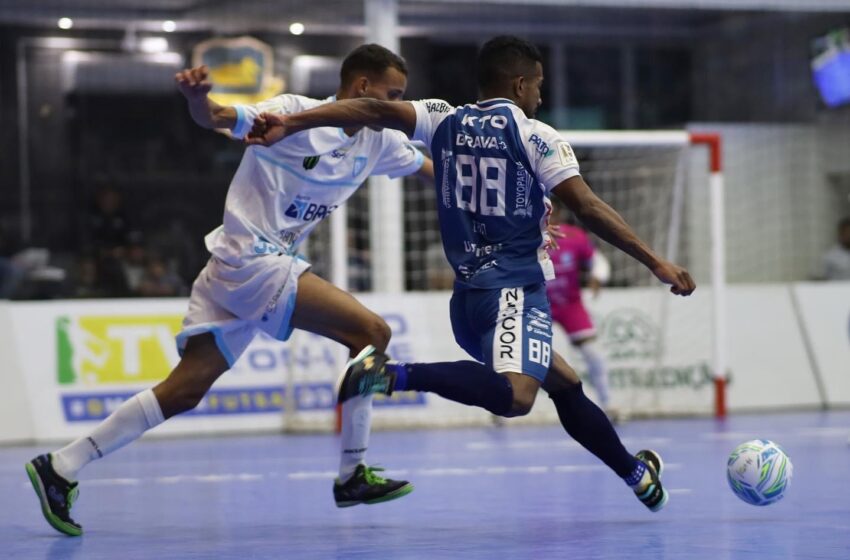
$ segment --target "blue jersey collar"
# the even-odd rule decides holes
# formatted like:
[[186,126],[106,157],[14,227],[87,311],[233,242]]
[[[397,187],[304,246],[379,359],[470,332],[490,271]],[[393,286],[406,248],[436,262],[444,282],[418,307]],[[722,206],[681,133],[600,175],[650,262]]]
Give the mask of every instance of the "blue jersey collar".
[[485,100],[480,100],[476,102],[476,105],[482,108],[486,108],[491,107],[495,105],[508,103],[506,104],[516,105],[512,100],[505,98],[492,98]]

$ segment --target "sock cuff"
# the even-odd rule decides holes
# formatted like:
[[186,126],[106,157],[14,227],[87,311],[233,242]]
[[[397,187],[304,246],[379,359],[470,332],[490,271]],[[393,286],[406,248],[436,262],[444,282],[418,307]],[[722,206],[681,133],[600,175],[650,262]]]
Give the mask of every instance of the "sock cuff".
[[406,363],[393,360],[389,360],[384,364],[387,371],[395,375],[395,380],[393,388],[394,391],[403,391],[408,389],[408,383],[409,365]]
[[149,430],[165,421],[161,408],[155,395],[152,389],[148,389],[137,394],[134,398],[138,399],[143,411]]
[[628,475],[623,478],[627,485],[632,486],[632,487],[638,484],[642,479],[646,471],[646,465],[642,462],[636,459],[636,464],[634,470]]

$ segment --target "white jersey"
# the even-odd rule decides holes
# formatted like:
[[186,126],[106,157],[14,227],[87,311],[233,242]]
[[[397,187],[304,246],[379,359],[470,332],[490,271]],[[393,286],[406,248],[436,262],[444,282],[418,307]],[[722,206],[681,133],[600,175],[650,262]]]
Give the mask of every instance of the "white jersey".
[[[348,199],[369,175],[403,176],[419,171],[425,157],[409,143],[404,134],[393,130],[374,131],[365,127],[349,138],[342,129],[326,127],[300,132],[269,147],[253,146],[247,148],[227,194],[223,224],[206,237],[206,246],[213,255],[230,266],[239,267],[249,257],[265,254],[295,254],[300,243],[320,221]],[[235,138],[243,138],[251,129],[255,118],[262,112],[284,114],[300,112],[336,100],[332,96],[322,101],[286,93],[255,105],[236,105],[237,121],[232,133]]]

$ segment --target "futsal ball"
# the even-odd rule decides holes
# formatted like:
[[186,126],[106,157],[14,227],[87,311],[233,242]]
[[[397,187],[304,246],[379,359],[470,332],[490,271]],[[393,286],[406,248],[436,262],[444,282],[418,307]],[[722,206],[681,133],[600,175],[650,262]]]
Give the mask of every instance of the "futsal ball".
[[746,503],[757,506],[767,506],[782,499],[790,483],[793,469],[790,459],[780,446],[769,440],[758,439],[742,443],[730,454],[727,465],[727,479],[733,493]]

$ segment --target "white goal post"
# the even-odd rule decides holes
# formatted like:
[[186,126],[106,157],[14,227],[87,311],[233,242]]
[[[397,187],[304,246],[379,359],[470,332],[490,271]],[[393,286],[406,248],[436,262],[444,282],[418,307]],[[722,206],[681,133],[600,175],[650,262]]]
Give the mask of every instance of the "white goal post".
[[[711,249],[712,321],[711,338],[712,358],[711,365],[715,388],[714,412],[717,417],[726,417],[726,379],[727,365],[726,316],[726,248],[725,244],[724,179],[722,163],[722,143],[720,134],[709,132],[670,131],[560,131],[562,135],[574,148],[608,146],[656,146],[703,147],[708,150],[709,178],[707,187],[710,203],[709,214]],[[675,248],[673,243],[668,243],[666,258],[675,259]],[[681,216],[681,212],[675,210],[683,201],[673,201],[674,219]],[[680,225],[673,223],[670,228],[679,229]]]

